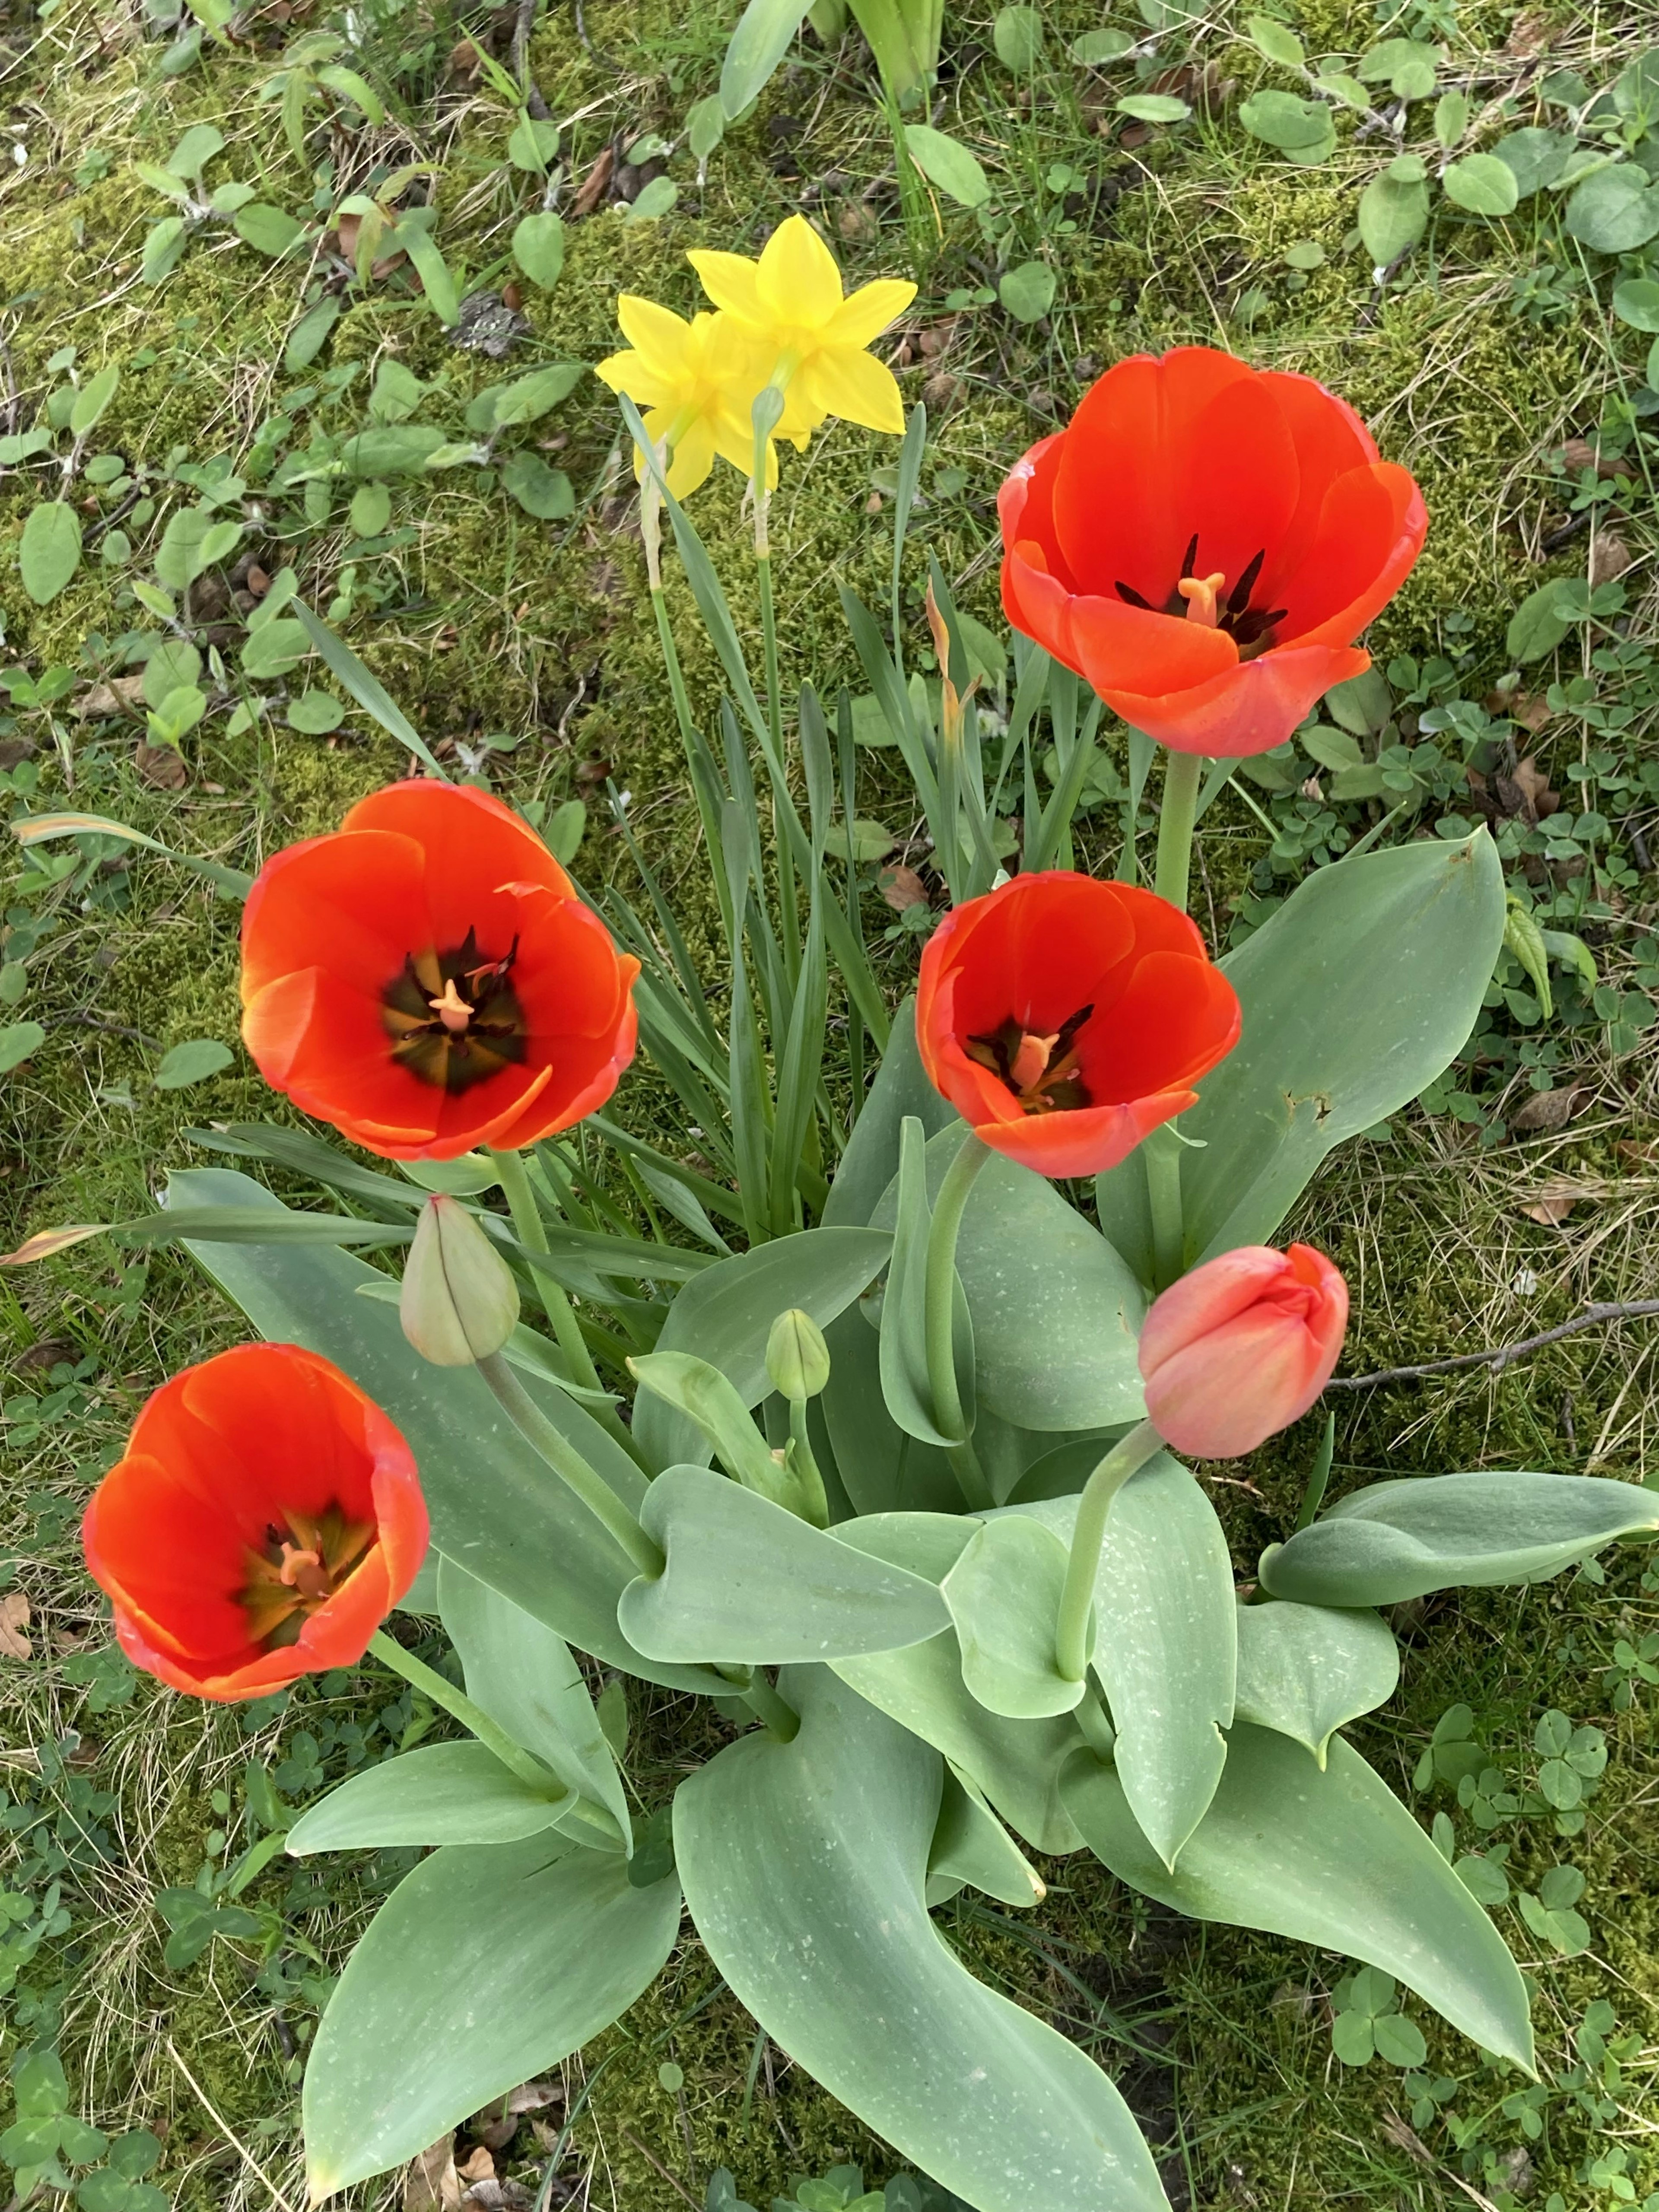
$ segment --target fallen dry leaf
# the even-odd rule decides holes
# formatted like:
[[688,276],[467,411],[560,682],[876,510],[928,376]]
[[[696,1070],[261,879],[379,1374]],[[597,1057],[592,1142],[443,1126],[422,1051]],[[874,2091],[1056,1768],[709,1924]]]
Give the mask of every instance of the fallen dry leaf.
[[954,402],[960,389],[959,379],[945,371],[939,369],[927,378],[922,386],[922,398],[931,412],[936,415],[946,410]]
[[453,2137],[452,2134],[442,2138],[413,2160],[405,2178],[403,2197],[403,2212],[458,2212],[461,2192],[453,2154]]
[[175,747],[165,744],[155,746],[141,741],[134,749],[134,764],[140,779],[156,787],[177,791],[184,789],[188,781],[188,771],[182,756]]
[[89,1237],[104,1233],[106,1224],[76,1224],[37,1232],[25,1240],[12,1252],[0,1255],[0,1267],[26,1266],[53,1255]]
[[1574,472],[1593,468],[1599,476],[1605,477],[1626,477],[1633,478],[1638,471],[1634,462],[1625,454],[1602,454],[1598,446],[1582,437],[1566,441],[1561,450],[1563,465]]
[[135,708],[142,698],[144,678],[143,672],[89,687],[71,702],[71,711],[80,719],[103,718],[118,714]]
[[1386,2114],[1382,2124],[1382,2133],[1394,2144],[1422,2166],[1431,2170],[1435,2163],[1433,2155],[1421,2139],[1405,2120],[1390,2110]]
[[1565,1221],[1579,1201],[1599,1195],[1599,1188],[1565,1177],[1549,1179],[1535,1191],[1531,1202],[1522,1205],[1521,1211],[1524,1216],[1543,1225],[1556,1226]]
[[1522,812],[1534,823],[1558,811],[1561,804],[1559,794],[1551,787],[1547,773],[1540,769],[1534,756],[1528,756],[1518,763],[1511,781],[1522,795]]
[[610,185],[616,165],[615,149],[608,145],[601,152],[580,187],[572,208],[572,218],[581,218],[591,215],[599,204]]
[[495,2169],[492,2153],[486,2145],[479,2144],[457,2170],[459,2179],[469,2184],[495,2178]]
[[33,1658],[33,1645],[25,1632],[30,1620],[30,1606],[23,1592],[13,1590],[0,1597],[0,1653],[22,1660]]
[[1590,553],[1588,566],[1588,580],[1592,589],[1619,578],[1631,567],[1633,556],[1626,543],[1613,531],[1599,531],[1596,535]]
[[878,886],[884,899],[893,910],[899,912],[928,902],[928,894],[919,875],[912,869],[900,863],[882,870],[878,878]]
[[1567,1085],[1532,1093],[1511,1118],[1511,1128],[1526,1133],[1550,1133],[1563,1127],[1570,1118],[1579,1093],[1577,1086]]
[[1555,28],[1547,10],[1540,9],[1526,9],[1514,18],[1504,51],[1510,57],[1521,59],[1528,58],[1547,49],[1555,34]]

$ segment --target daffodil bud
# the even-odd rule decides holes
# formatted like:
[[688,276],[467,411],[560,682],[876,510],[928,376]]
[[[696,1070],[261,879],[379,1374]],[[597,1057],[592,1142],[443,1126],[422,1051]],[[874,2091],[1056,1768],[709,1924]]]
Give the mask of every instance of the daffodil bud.
[[421,1212],[404,1274],[398,1306],[404,1336],[424,1359],[441,1366],[465,1366],[500,1352],[518,1321],[520,1300],[511,1272],[471,1215],[453,1198],[440,1194],[429,1198]]
[[791,1403],[800,1403],[819,1395],[827,1386],[830,1371],[830,1358],[823,1334],[811,1316],[800,1309],[790,1309],[777,1317],[769,1331],[766,1355],[766,1370],[775,1389]]

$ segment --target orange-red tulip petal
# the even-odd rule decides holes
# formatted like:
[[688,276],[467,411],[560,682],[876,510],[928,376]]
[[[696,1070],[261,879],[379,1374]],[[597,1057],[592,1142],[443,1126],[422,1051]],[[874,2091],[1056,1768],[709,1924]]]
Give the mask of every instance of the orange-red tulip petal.
[[256,1344],[235,1348],[171,1377],[142,1408],[122,1458],[100,1483],[87,1509],[82,1534],[88,1570],[112,1602],[117,1638],[131,1662],[177,1689],[209,1699],[234,1702],[271,1694],[312,1671],[356,1663],[387,1612],[410,1589],[428,1548],[428,1522],[412,1452],[394,1425],[343,1372],[320,1356],[292,1345]]
[[1173,750],[1217,757],[1248,757],[1281,744],[1328,689],[1364,671],[1370,657],[1353,642],[1397,590],[1421,550],[1428,520],[1419,488],[1403,467],[1380,460],[1374,441],[1353,410],[1309,377],[1255,368],[1231,356],[1196,346],[1121,361],[1086,392],[1067,428],[1031,447],[1002,486],[1003,599],[1009,620],[1091,684],[1127,720]]
[[1341,1273],[1312,1246],[1293,1244],[1284,1253],[1267,1247],[1240,1247],[1192,1270],[1158,1296],[1147,1313],[1138,1346],[1148,1417],[1174,1449],[1197,1459],[1240,1457],[1297,1419],[1311,1407],[1328,1382],[1341,1351],[1348,1315],[1348,1291]]
[[637,1024],[630,990],[640,963],[621,953],[537,833],[501,802],[479,790],[421,779],[391,786],[355,805],[337,832],[288,847],[265,865],[248,896],[242,928],[243,1038],[266,1081],[366,1148],[398,1159],[447,1159],[482,1146],[519,1146],[570,1127],[607,1100],[633,1054]]
[[1120,1162],[1154,1128],[1195,1103],[1194,1084],[1230,1050],[1239,1036],[1239,1005],[1231,985],[1209,959],[1198,928],[1171,904],[1145,890],[1059,870],[1026,874],[948,913],[922,952],[916,1012],[918,1046],[928,1078],[989,1147],[1052,1178],[1100,1173]]

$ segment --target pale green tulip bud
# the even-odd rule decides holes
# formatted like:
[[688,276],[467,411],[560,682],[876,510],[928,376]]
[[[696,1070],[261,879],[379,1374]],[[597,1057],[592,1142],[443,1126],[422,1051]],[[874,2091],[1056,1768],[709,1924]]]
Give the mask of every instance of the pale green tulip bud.
[[790,1309],[778,1316],[770,1328],[766,1353],[766,1370],[775,1389],[791,1403],[799,1403],[822,1394],[830,1377],[830,1358],[823,1334],[811,1316],[800,1309]]
[[407,1340],[422,1358],[440,1366],[466,1366],[500,1352],[517,1323],[520,1309],[519,1293],[509,1268],[472,1216],[452,1197],[435,1194],[422,1207],[405,1267],[399,1303],[400,1321]]

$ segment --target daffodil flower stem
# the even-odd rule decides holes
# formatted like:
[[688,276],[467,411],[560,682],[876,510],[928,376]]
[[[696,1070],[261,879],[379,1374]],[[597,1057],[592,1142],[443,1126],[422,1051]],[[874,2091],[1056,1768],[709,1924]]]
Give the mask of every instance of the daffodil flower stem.
[[665,595],[659,583],[653,587],[650,596],[682,740],[690,752],[694,749],[696,734],[684,676],[667,611]]
[[[604,1389],[579,1321],[562,1286],[543,1270],[535,1270],[536,1291],[575,1383],[599,1394]],[[515,1148],[490,1152],[519,1241],[530,1250],[547,1256],[550,1249],[545,1228],[522,1155]],[[603,1427],[634,1457],[638,1458],[633,1441],[612,1405],[592,1409]]]
[[970,1508],[992,1504],[993,1494],[969,1439],[968,1420],[961,1401],[955,1361],[954,1317],[957,1248],[962,1219],[975,1179],[992,1155],[989,1148],[969,1129],[946,1173],[933,1212],[926,1255],[924,1281],[924,1341],[927,1369],[934,1419],[940,1432],[951,1440],[948,1454]]
[[1167,752],[1158,830],[1154,885],[1157,894],[1185,913],[1188,905],[1190,857],[1203,760],[1196,754],[1170,750]]
[[1106,1454],[1092,1472],[1081,1494],[1057,1619],[1055,1645],[1056,1670],[1068,1681],[1080,1681],[1085,1679],[1088,1660],[1088,1627],[1107,1524],[1114,1499],[1130,1478],[1163,1447],[1164,1440],[1151,1421],[1143,1420]]
[[1147,1185],[1149,1210],[1152,1236],[1154,1288],[1160,1291],[1169,1287],[1184,1271],[1184,1217],[1182,1186],[1182,1141],[1172,1125],[1166,1124],[1149,1133],[1140,1149]]
[[[780,669],[775,600],[770,559],[762,543],[763,502],[767,495],[758,480],[756,493],[757,531],[757,565],[763,638],[767,721],[771,741],[769,768],[774,776],[781,773],[783,754]],[[781,939],[786,978],[793,992],[799,975],[800,952],[799,915],[793,860],[788,842],[777,820],[778,798],[775,793],[773,848],[776,857],[780,906],[786,922]]]
[[655,1580],[665,1571],[665,1559],[623,1502],[534,1402],[501,1354],[495,1353],[478,1361],[477,1368],[519,1431],[602,1524],[641,1575]]
[[368,1650],[390,1669],[464,1726],[521,1780],[550,1797],[558,1794],[565,1788],[557,1777],[506,1735],[467,1695],[396,1642],[384,1629],[377,1629],[370,1640]]

